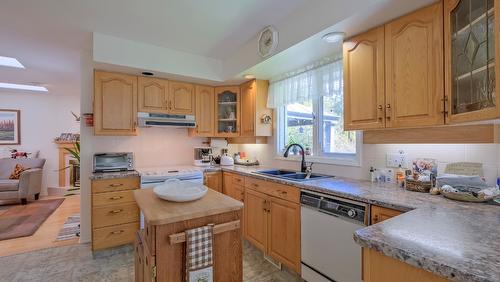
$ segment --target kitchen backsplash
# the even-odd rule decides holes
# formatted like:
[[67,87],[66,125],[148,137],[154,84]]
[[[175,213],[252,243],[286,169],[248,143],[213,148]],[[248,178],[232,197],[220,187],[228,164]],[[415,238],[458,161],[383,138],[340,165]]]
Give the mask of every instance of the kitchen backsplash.
[[[407,155],[408,160],[419,158],[432,158],[437,160],[438,164],[438,173],[442,173],[447,163],[463,161],[476,162],[482,162],[485,176],[489,184],[495,184],[497,176],[500,175],[500,145],[496,144],[392,144],[388,145],[376,144],[364,144],[362,151],[362,159],[360,167],[332,165],[315,163],[312,169],[316,172],[359,179],[369,179],[369,170],[371,166],[382,168],[386,166],[386,153],[396,153],[402,149]],[[274,144],[265,145],[239,145],[236,151],[244,151],[248,154],[256,156],[262,164],[268,166],[298,169],[299,164],[295,162],[275,159]]]

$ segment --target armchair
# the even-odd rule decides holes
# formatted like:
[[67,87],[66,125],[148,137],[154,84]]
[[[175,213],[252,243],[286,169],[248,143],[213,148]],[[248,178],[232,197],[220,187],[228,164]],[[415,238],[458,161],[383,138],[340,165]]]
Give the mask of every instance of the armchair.
[[[0,159],[0,200],[19,199],[23,205],[27,204],[27,200],[32,197],[36,200],[38,200],[40,194],[42,182],[43,167],[45,163],[45,159],[40,159]],[[22,172],[19,180],[9,179],[9,177],[16,164],[20,164],[25,167],[31,168]]]

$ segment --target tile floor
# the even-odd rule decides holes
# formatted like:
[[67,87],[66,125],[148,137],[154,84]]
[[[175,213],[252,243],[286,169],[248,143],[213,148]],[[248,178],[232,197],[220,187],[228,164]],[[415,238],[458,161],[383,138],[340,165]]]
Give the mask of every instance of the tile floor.
[[[47,249],[15,255],[0,258],[0,281],[124,281],[134,281],[134,267],[133,248],[128,246],[99,252],[93,255],[88,244],[79,244],[66,246]],[[262,258],[262,253],[246,242],[244,246],[243,276],[245,281],[270,281],[275,282],[302,281],[299,277],[287,271],[281,271]]]

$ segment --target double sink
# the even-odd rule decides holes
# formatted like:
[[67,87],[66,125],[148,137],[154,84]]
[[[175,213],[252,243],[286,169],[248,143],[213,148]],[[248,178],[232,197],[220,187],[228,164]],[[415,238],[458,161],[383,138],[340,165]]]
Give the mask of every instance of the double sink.
[[293,171],[287,170],[274,169],[270,170],[261,170],[255,171],[255,173],[272,177],[284,179],[292,181],[296,181],[300,182],[319,179],[324,178],[332,177],[333,176],[328,176],[317,174],[315,174],[311,173],[311,174]]

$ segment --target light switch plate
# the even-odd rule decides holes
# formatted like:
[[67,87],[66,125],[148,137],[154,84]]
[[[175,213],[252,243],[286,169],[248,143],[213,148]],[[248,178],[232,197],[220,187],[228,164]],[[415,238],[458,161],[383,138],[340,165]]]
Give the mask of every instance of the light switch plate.
[[398,168],[401,164],[401,167],[405,168],[407,164],[407,154],[402,151],[401,151],[397,153],[387,153],[386,158],[386,166],[389,167]]

